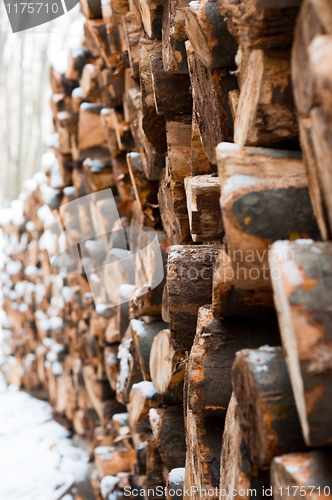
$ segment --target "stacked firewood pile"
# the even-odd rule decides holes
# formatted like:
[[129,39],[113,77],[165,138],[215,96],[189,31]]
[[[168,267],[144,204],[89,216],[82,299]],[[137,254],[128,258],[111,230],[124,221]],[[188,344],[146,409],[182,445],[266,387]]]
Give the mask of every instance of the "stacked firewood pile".
[[[91,478],[96,498],[117,499],[140,496],[145,498],[246,499],[253,497],[331,498],[332,420],[332,230],[332,4],[327,0],[122,0],[80,0],[85,19],[83,44],[69,50],[65,71],[51,66],[52,108],[54,129],[49,152],[42,158],[42,170],[24,185],[21,196],[2,215],[5,261],[2,274],[4,307],[7,317],[4,325],[7,380],[28,390],[46,390],[57,415],[66,418],[76,433],[88,436],[97,473]],[[148,228],[158,239],[158,252],[148,250],[140,260],[141,242],[136,242],[129,252],[122,235],[134,236],[136,228]],[[46,223],[52,210],[61,215],[63,233],[57,236]],[[111,217],[111,200],[115,200],[119,216]],[[70,257],[56,265],[49,255]],[[126,257],[131,255],[137,269],[129,270]],[[80,199],[89,200],[76,210],[69,209]],[[73,248],[79,247],[80,260],[71,257]],[[165,278],[153,284],[153,279],[162,270]],[[138,271],[144,259],[144,276]]]

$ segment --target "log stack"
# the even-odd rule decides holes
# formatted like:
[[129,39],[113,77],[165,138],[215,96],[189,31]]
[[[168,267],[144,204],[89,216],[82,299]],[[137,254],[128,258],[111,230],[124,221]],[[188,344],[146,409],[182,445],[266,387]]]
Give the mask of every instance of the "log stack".
[[331,329],[332,267],[330,173],[332,10],[329,0],[199,0],[107,0],[81,0],[81,9],[86,19],[82,44],[69,50],[66,70],[62,74],[52,65],[50,73],[54,133],[40,171],[24,184],[19,199],[1,213],[4,261],[1,276],[4,308],[5,370],[8,382],[51,400],[56,417],[78,434],[87,437],[96,469],[90,481],[97,499],[147,498],[241,499],[273,497],[331,497],[332,395]]

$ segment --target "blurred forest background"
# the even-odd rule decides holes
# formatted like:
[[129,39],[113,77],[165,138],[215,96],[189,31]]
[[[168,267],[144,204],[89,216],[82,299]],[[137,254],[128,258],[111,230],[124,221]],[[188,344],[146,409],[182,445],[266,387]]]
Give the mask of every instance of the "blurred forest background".
[[58,66],[65,57],[66,52],[76,38],[81,36],[82,24],[80,20],[79,6],[63,16],[42,26],[15,34],[12,33],[3,2],[0,5],[0,166],[0,206],[5,207],[19,195],[23,181],[32,176],[34,172],[40,169],[40,157],[46,150],[48,137],[52,132],[52,120],[48,101],[50,97],[49,76],[49,62],[54,60]]

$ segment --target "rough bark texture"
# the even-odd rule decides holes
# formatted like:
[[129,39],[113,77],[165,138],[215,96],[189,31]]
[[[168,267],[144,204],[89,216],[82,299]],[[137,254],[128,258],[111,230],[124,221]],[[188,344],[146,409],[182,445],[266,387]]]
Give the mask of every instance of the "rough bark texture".
[[167,283],[169,308],[170,328],[170,332],[175,348],[184,349],[190,349],[195,335],[198,310],[200,306],[211,302],[213,270],[214,263],[219,249],[219,245],[185,246],[177,245],[172,247],[169,255],[167,267]]
[[186,23],[185,27],[188,38],[197,56],[204,65],[210,69],[230,66],[234,66],[234,59],[237,49],[237,44],[233,37],[228,30],[226,20],[222,12],[222,8],[217,2],[205,0],[203,2],[195,1],[191,1],[186,12]]
[[272,280],[283,343],[285,349],[288,368],[304,437],[306,442],[310,446],[327,446],[331,440],[331,422],[330,413],[328,409],[331,396],[331,349],[330,310],[331,290],[330,285],[332,250],[330,243],[314,242],[310,240],[298,241],[300,242],[276,242],[272,248],[271,261],[275,274],[278,273],[278,278]]
[[[38,173],[23,184],[19,199],[0,210],[1,250],[1,321],[3,351],[0,363],[9,383],[50,402],[59,421],[87,440],[91,459],[95,464],[91,481],[95,499],[122,500],[129,497],[199,500],[251,500],[255,498],[330,498],[330,452],[304,450],[303,433],[307,446],[330,447],[332,442],[331,284],[332,184],[332,9],[330,0],[79,0],[85,19],[81,38],[68,32],[67,50],[53,56],[50,69],[52,133]],[[34,164],[33,157],[22,153],[22,126],[14,142],[9,134],[3,169],[18,194],[23,163]],[[0,102],[9,113],[19,86],[25,91],[26,81],[7,86]],[[0,41],[0,54],[5,50],[2,84],[8,80],[11,48]],[[40,107],[32,90],[25,109]],[[23,101],[21,97],[15,104],[12,126]],[[71,491],[72,500],[81,500],[80,492]],[[275,308],[282,333],[279,339]],[[29,47],[21,43],[21,57]],[[32,117],[31,135],[36,136]],[[270,466],[273,492],[269,486]]]
[[185,178],[185,185],[189,220],[191,235],[194,242],[216,241],[221,240],[224,232],[222,218],[219,201],[220,197],[220,184],[217,174],[203,175]]
[[234,145],[220,144],[217,151],[219,174],[222,193],[221,203],[234,274],[235,286],[242,289],[267,289],[271,286],[268,259],[268,248],[272,241],[279,239],[291,239],[311,237],[319,240],[320,234],[311,204],[307,185],[308,183],[305,168],[297,152],[290,152],[278,150],[247,148],[240,148]]
[[213,317],[211,306],[204,306],[199,309],[196,334],[189,357],[187,378],[188,408],[197,413],[225,416],[232,392],[232,366],[237,352],[241,349],[251,346],[259,347],[267,342],[277,346],[280,342],[280,338],[275,318],[260,318],[254,319],[242,318],[217,320]]
[[[235,76],[231,74],[227,68],[210,70],[205,67],[198,58],[189,41],[186,43],[188,63],[195,113],[203,147],[208,158],[211,163],[216,164],[215,148],[221,141],[231,141],[233,138],[233,122],[229,106],[228,95],[229,91],[238,88],[237,80]],[[209,120],[203,119],[204,115],[209,116]]]
[[220,477],[219,500],[225,499],[230,500],[233,498],[242,499],[251,499],[251,491],[253,491],[252,496],[260,499],[264,498],[264,488],[267,488],[269,484],[269,472],[260,470],[250,462],[250,458],[246,447],[243,441],[242,435],[237,415],[237,403],[233,393],[229,404],[226,416],[223,436],[220,463]]
[[305,450],[305,446],[291,385],[283,352],[280,347],[263,346],[256,350],[242,350],[237,355],[232,369],[234,394],[238,402],[237,413],[240,424],[243,439],[248,449],[250,458],[253,464],[261,468],[268,467],[273,457],[289,452]]

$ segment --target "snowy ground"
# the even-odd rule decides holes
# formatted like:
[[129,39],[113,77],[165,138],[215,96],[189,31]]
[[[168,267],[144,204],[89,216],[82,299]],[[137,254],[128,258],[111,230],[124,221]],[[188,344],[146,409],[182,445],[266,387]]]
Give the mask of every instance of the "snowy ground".
[[0,377],[0,500],[58,500],[71,490],[72,486],[85,480],[88,472],[88,454],[84,449],[73,446],[66,430],[52,419],[51,408],[47,403],[36,399],[14,388],[6,388],[4,382]]

